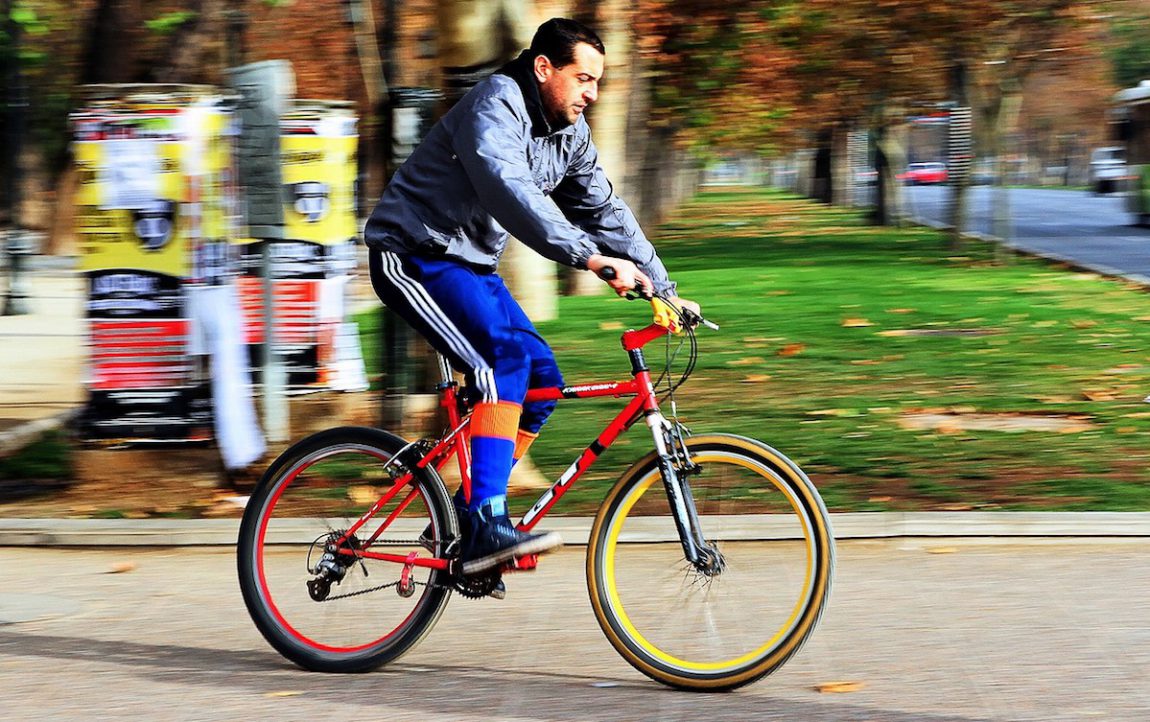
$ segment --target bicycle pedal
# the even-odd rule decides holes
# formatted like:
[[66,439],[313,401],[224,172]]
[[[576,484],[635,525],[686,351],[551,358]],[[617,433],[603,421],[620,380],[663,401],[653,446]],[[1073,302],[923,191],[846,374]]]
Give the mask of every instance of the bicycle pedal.
[[536,569],[538,564],[538,554],[531,554],[513,559],[504,566],[503,571],[532,571]]

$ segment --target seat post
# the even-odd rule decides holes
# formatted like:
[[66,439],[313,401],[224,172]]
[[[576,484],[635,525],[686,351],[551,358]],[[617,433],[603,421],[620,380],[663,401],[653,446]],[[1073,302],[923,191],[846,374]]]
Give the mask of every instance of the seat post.
[[449,362],[443,354],[437,352],[437,357],[442,378],[442,384],[447,385],[454,381],[453,373]]

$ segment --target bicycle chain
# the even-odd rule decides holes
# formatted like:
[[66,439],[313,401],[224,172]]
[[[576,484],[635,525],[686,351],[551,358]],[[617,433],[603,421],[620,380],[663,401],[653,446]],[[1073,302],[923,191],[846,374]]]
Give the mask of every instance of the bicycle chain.
[[[338,595],[330,596],[323,600],[324,603],[346,598],[354,597],[397,586],[401,580],[396,581],[374,587]],[[421,546],[422,544],[417,540],[412,541],[390,540],[382,542],[377,542],[378,545],[387,546],[387,545],[402,546]],[[412,579],[412,584],[423,586],[433,586],[428,583]],[[362,562],[361,558],[357,558],[357,561]],[[448,586],[446,585],[434,585],[437,586]]]
[[[396,586],[401,582],[397,581],[375,587],[334,596],[330,596],[323,600],[324,603],[366,594]],[[428,583],[412,580],[413,584],[424,586],[429,586]]]

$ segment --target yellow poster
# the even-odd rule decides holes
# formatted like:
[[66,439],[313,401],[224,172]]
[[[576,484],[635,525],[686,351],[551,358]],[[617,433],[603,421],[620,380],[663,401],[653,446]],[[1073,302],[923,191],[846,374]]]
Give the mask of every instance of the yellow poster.
[[109,188],[115,181],[102,171],[113,161],[108,156],[119,151],[107,141],[88,141],[75,143],[74,149],[79,178],[76,224],[81,254],[80,270],[135,269],[177,276],[185,275],[189,267],[189,248],[179,211],[184,193],[184,181],[179,171],[179,143],[152,140],[143,142],[150,143],[158,161],[156,177],[150,182],[155,191],[150,199],[124,199]]
[[281,136],[281,152],[285,193],[285,238],[329,245],[345,242],[357,234],[354,192],[357,136],[327,137],[315,135],[292,134]]

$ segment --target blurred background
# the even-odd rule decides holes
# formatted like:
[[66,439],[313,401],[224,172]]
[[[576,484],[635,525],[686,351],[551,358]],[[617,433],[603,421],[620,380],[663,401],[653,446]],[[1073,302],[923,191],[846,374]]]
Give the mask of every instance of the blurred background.
[[[227,473],[259,463],[268,442],[300,435],[310,419],[320,427],[336,418],[417,426],[416,416],[434,413],[416,391],[425,387],[429,364],[387,315],[348,320],[362,309],[376,306],[362,276],[358,230],[390,176],[446,107],[528,44],[536,26],[553,15],[577,18],[598,31],[608,49],[600,100],[587,114],[607,174],[647,228],[655,228],[704,187],[774,186],[830,206],[857,209],[869,224],[899,226],[922,213],[910,186],[940,186],[938,222],[946,227],[954,250],[978,186],[1071,188],[1124,198],[1117,225],[1148,220],[1150,8],[1140,0],[613,0],[580,3],[529,0],[2,0],[3,152],[0,153],[0,227],[4,229],[3,286],[5,316],[33,318],[60,331],[55,342],[35,330],[7,330],[2,340],[9,396],[3,431],[81,404],[81,436],[109,443],[240,438],[237,451],[223,453]],[[541,323],[558,315],[559,296],[601,292],[590,275],[558,272],[551,263],[513,245],[502,268],[517,295]],[[249,135],[257,125],[230,69],[273,62],[279,96],[277,140],[267,147]],[[255,232],[251,156],[274,160],[273,186],[284,189],[276,232]],[[316,400],[310,410],[265,405],[268,397],[296,398],[317,391],[384,390],[347,412],[348,401]],[[75,379],[60,400],[37,393],[39,375],[53,372],[52,359],[77,358],[58,372]],[[1010,204],[1005,194],[992,195],[998,237],[1010,237]],[[142,175],[137,194],[114,192],[111,170]],[[77,273],[57,289],[37,294],[45,268]],[[227,399],[247,398],[228,413],[232,426],[220,431]],[[279,390],[264,395],[257,410],[248,383]],[[181,144],[168,156],[141,141]],[[146,250],[173,254],[159,268]],[[269,356],[263,328],[278,328]],[[209,320],[236,316],[235,329]],[[196,289],[228,286],[219,296]]]
[[[539,22],[556,15],[572,16],[598,29],[609,51],[603,97],[589,115],[609,173],[645,223],[656,222],[692,188],[705,168],[716,178],[749,177],[766,171],[795,173],[801,186],[831,202],[846,202],[853,180],[847,170],[904,173],[908,163],[948,161],[949,110],[970,107],[975,182],[986,182],[1002,171],[1015,183],[1087,185],[1092,150],[1115,144],[1113,95],[1150,75],[1150,30],[1145,3],[1134,0],[1044,0],[981,2],[771,0],[736,2],[654,0],[574,3],[521,0],[399,1],[179,0],[4,0],[3,61],[6,92],[3,221],[43,233],[39,253],[77,254],[72,215],[76,182],[68,115],[80,105],[79,86],[98,83],[168,83],[226,85],[226,67],[272,59],[288,60],[295,72],[295,97],[349,100],[359,121],[359,214],[367,213],[401,154],[386,131],[396,108],[416,106],[425,114],[436,98],[457,93],[524,47]],[[867,143],[850,145],[862,133]]]

